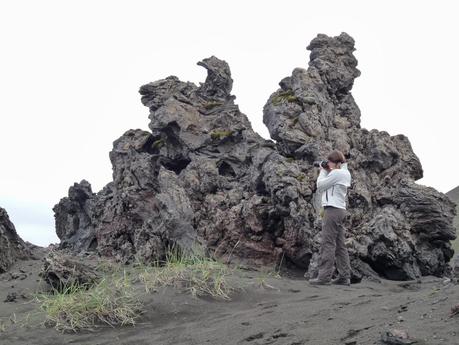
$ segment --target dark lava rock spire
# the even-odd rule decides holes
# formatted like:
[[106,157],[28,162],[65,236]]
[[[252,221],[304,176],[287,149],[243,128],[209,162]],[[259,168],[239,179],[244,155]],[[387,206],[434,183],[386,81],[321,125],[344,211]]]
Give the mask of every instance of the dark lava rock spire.
[[235,98],[229,93],[231,93],[233,81],[231,77],[231,73],[228,64],[224,61],[220,60],[214,56],[209,57],[197,63],[197,64],[207,69],[208,73],[205,83],[200,86],[197,92],[205,98],[225,101],[229,98]]
[[7,271],[13,264],[16,260],[21,259],[25,259],[29,258],[31,254],[29,249],[22,239],[18,235],[13,224],[10,220],[6,210],[0,207],[0,273]]
[[74,185],[69,192],[55,207],[56,227],[62,246],[78,251],[91,250],[126,261],[136,258],[147,261],[164,258],[166,248],[172,244],[188,250],[198,243],[219,257],[244,261],[249,265],[282,263],[299,267],[313,274],[317,259],[321,223],[316,185],[317,171],[312,162],[323,157],[332,149],[340,149],[345,153],[354,182],[349,192],[348,245],[352,260],[352,273],[354,282],[365,276],[380,276],[402,280],[428,274],[441,275],[448,273],[448,262],[453,254],[449,241],[456,237],[452,223],[454,207],[447,197],[432,188],[417,185],[414,181],[422,177],[422,167],[407,138],[402,135],[390,136],[387,132],[360,128],[360,111],[350,92],[354,81],[360,75],[354,55],[354,40],[345,32],[335,38],[320,34],[307,46],[311,51],[308,69],[294,68],[292,75],[280,81],[280,88],[270,96],[265,106],[263,119],[276,143],[265,139],[254,132],[246,115],[241,113],[231,94],[233,80],[227,63],[213,56],[197,63],[208,71],[206,81],[198,86],[171,76],[140,87],[141,102],[150,109],[150,132],[130,129],[114,142],[110,157],[113,168],[113,181],[96,194],[86,181]]

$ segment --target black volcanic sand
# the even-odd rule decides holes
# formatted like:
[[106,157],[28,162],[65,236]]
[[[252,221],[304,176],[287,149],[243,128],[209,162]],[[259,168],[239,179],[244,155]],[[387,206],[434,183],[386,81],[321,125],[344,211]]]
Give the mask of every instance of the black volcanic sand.
[[[31,296],[44,287],[37,276],[42,264],[41,260],[19,261],[9,272],[0,275],[0,344],[54,345],[71,344],[111,345],[116,344],[248,344],[315,344],[378,344],[382,333],[391,329],[406,330],[410,336],[421,341],[415,344],[459,344],[459,316],[450,317],[451,307],[459,303],[459,286],[435,277],[424,277],[418,282],[401,282],[384,280],[380,283],[367,281],[349,286],[310,286],[303,277],[285,276],[276,278],[260,271],[239,271],[233,278],[235,283],[245,286],[244,290],[234,295],[231,301],[219,301],[208,298],[196,298],[185,292],[170,288],[165,288],[146,294],[139,282],[138,288],[145,311],[136,325],[116,328],[101,326],[95,330],[69,334],[63,334],[42,325],[43,315]],[[13,291],[17,296],[13,302],[4,302]],[[42,249],[37,256],[44,255]]]

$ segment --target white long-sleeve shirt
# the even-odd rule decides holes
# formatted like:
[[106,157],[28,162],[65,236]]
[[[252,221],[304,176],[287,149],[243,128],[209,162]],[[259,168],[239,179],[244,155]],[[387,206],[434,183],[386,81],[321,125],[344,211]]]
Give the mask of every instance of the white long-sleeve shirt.
[[347,188],[351,186],[351,176],[349,170],[348,172],[347,163],[342,163],[340,169],[334,169],[329,172],[322,168],[320,169],[320,173],[317,179],[317,192],[322,194],[322,206],[332,206],[343,209],[346,209],[346,200]]

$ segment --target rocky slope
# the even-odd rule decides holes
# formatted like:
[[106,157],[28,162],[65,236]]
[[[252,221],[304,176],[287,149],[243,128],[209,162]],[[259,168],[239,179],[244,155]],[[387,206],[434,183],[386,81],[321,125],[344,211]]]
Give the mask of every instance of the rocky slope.
[[127,261],[136,258],[148,261],[163,257],[167,246],[175,244],[185,249],[201,243],[218,257],[241,260],[249,264],[267,264],[282,263],[315,273],[321,226],[319,196],[314,190],[318,171],[311,164],[335,148],[344,151],[354,180],[348,196],[349,214],[347,225],[349,230],[348,247],[352,258],[353,280],[380,275],[389,279],[404,280],[431,274],[439,276],[450,273],[448,263],[453,254],[450,243],[456,236],[452,221],[455,214],[454,204],[442,193],[415,183],[423,174],[421,164],[405,135],[390,136],[386,131],[367,130],[360,127],[360,111],[351,94],[354,79],[360,75],[354,55],[354,39],[344,32],[333,38],[320,33],[306,48],[311,51],[308,69],[297,68],[279,83],[280,88],[270,96],[264,108],[264,121],[274,141],[264,139],[253,130],[247,116],[240,111],[231,92],[233,82],[228,63],[213,56],[197,63],[208,71],[206,80],[198,86],[172,76],[141,86],[142,103],[150,109],[150,131],[129,130],[114,142],[110,157],[113,168],[113,180],[97,193],[93,192],[89,183],[84,180],[69,188],[69,194],[54,207],[57,234],[61,240],[61,247],[79,251],[96,250],[102,255],[114,257]]
[[21,238],[18,235],[13,224],[10,220],[6,210],[0,207],[0,273],[7,271],[13,264],[16,260],[29,258],[30,252],[28,248]]

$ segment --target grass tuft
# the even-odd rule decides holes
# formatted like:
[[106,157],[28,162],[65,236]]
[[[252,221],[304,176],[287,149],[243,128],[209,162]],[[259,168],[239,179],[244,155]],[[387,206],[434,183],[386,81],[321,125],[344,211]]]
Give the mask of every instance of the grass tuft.
[[280,91],[277,95],[272,98],[272,103],[275,105],[279,105],[283,103],[293,102],[295,103],[299,103],[299,101],[292,90],[288,90],[286,91]]
[[184,288],[194,296],[210,296],[217,299],[230,300],[230,295],[235,289],[228,281],[228,277],[231,273],[231,269],[223,263],[211,258],[205,256],[202,252],[196,251],[184,253],[174,249],[169,249],[167,253],[165,262],[159,264],[158,262],[151,266],[144,267],[139,277],[145,286],[146,291],[148,292],[162,286],[173,286],[179,288]]
[[135,297],[134,291],[130,280],[124,273],[121,277],[113,275],[104,278],[99,282],[92,286],[73,284],[67,286],[60,292],[56,290],[51,294],[40,294],[35,297],[41,308],[46,314],[45,326],[53,327],[59,331],[66,332],[76,332],[83,329],[91,329],[100,323],[109,325],[113,327],[117,325],[134,325],[136,317],[141,314],[140,304]]

